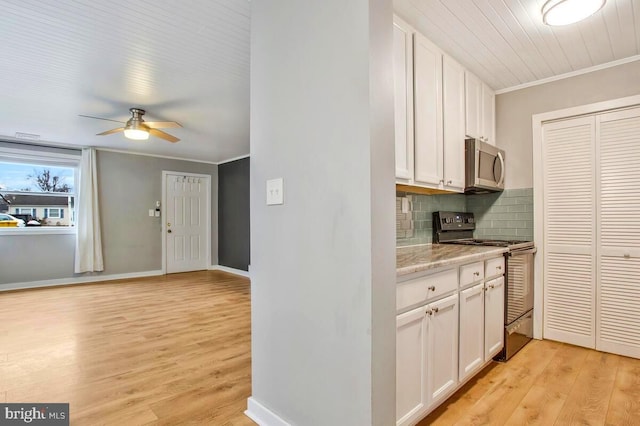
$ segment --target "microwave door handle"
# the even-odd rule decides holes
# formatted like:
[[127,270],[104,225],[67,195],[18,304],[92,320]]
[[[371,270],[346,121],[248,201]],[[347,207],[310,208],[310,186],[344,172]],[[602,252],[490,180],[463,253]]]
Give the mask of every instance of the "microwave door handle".
[[497,156],[500,161],[501,165],[501,174],[497,184],[500,188],[503,184],[506,170],[505,169],[505,162],[501,152],[499,152],[498,151]]

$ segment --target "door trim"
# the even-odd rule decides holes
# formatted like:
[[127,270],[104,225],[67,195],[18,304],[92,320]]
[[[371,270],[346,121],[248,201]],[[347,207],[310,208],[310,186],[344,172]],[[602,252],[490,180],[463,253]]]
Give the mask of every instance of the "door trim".
[[209,268],[211,264],[211,243],[212,237],[211,232],[211,222],[212,218],[211,203],[211,184],[212,176],[207,174],[202,174],[174,171],[170,171],[162,170],[162,185],[161,208],[161,230],[162,252],[162,265],[161,270],[163,275],[167,275],[167,260],[166,223],[165,219],[166,215],[166,181],[168,175],[178,175],[202,178],[206,183],[206,200],[205,204],[206,210],[206,227],[205,231],[206,235],[206,246],[205,259],[207,264],[205,269]]
[[532,115],[533,147],[533,181],[534,203],[534,240],[538,251],[534,259],[534,288],[533,337],[537,339],[543,339],[544,281],[544,267],[543,263],[544,257],[544,228],[545,224],[544,217],[544,162],[542,146],[542,127],[545,122],[574,118],[581,115],[595,114],[615,110],[635,107],[640,105],[640,95],[631,96],[541,113]]

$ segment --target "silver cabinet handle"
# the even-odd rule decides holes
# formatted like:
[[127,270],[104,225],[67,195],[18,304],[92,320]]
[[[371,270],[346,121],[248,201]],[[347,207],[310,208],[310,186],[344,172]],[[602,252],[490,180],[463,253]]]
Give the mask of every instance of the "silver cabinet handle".
[[498,270],[502,270],[502,266],[497,266],[496,269]]
[[436,287],[434,286],[429,286],[428,289],[430,291],[435,291],[436,289]]
[[433,313],[433,311],[429,309],[429,311],[428,309],[425,313],[425,315],[427,315],[431,316]]
[[452,184],[452,180],[448,180],[447,183],[447,185],[451,185]]
[[481,273],[477,271],[473,273],[475,276],[479,276],[480,274]]
[[433,312],[434,314],[439,312],[439,308],[438,307],[434,307],[436,308],[433,308]]

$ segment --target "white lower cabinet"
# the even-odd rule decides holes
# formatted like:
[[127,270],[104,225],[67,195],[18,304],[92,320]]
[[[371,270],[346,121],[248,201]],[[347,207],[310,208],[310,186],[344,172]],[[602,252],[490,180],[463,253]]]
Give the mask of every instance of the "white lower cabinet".
[[[484,264],[477,263],[457,268],[453,267],[431,271],[427,274],[408,277],[398,284],[398,310],[401,312],[414,306],[420,306],[399,314],[396,318],[396,425],[413,425],[432,411],[491,360],[503,348],[504,312],[504,278],[500,277],[484,282]],[[474,286],[459,291],[459,278],[464,275],[478,281]],[[474,271],[481,271],[481,276],[475,275]]]
[[427,373],[427,388],[429,393],[428,406],[432,406],[441,402],[455,389],[458,382],[457,362],[458,358],[458,340],[457,336],[458,326],[458,293],[450,296],[428,305],[427,344],[428,342],[427,355],[428,366]]
[[396,358],[396,383],[397,387],[396,412],[399,425],[411,424],[418,419],[432,406],[439,403],[455,389],[458,383],[457,376],[458,340],[457,336],[458,320],[458,293],[452,295],[397,316]]
[[485,308],[484,303],[484,283],[479,284],[460,292],[460,330],[459,373],[460,381],[464,381],[476,372],[479,368],[483,366],[485,360],[484,353],[484,312]]
[[505,293],[504,276],[485,282],[484,312],[485,334],[485,340],[484,344],[485,350],[484,358],[487,362],[500,352],[504,345],[504,328],[505,320],[504,316],[505,298]]

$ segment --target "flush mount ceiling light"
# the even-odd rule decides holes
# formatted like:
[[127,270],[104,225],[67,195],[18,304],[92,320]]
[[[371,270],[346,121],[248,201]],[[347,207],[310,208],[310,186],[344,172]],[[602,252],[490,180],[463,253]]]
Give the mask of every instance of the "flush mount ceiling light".
[[592,15],[601,9],[605,4],[607,0],[548,0],[544,5],[542,9],[543,22],[547,25],[554,26],[559,26],[571,24],[582,20]]

